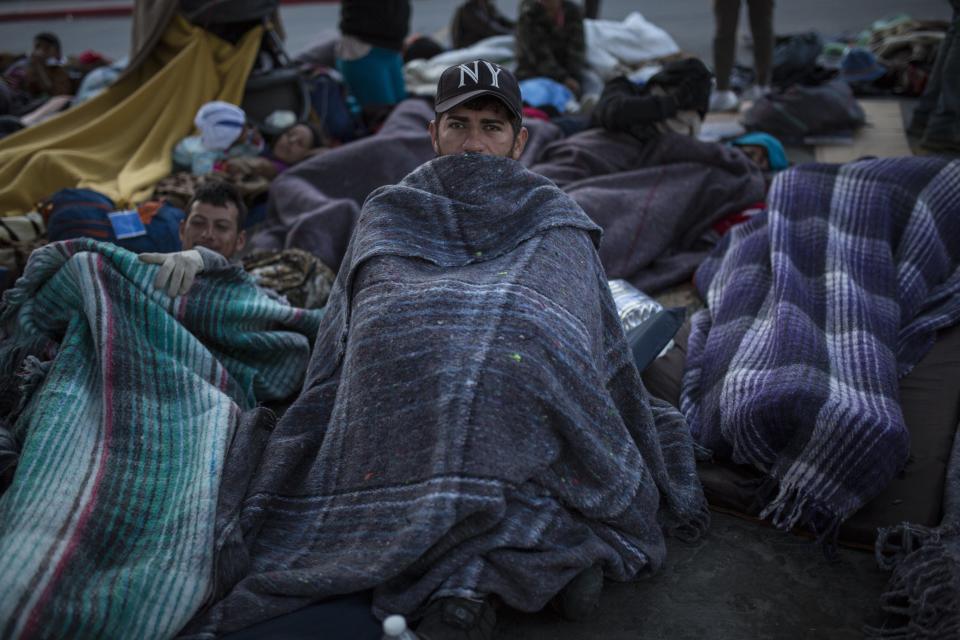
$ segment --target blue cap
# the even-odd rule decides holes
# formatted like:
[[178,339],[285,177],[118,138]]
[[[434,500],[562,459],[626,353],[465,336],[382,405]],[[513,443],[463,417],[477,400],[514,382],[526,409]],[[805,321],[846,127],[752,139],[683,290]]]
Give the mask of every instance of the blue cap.
[[789,166],[785,150],[781,142],[776,138],[768,133],[758,132],[753,132],[741,136],[731,141],[730,145],[739,146],[761,146],[765,148],[767,152],[769,166],[772,171],[780,171],[785,169]]

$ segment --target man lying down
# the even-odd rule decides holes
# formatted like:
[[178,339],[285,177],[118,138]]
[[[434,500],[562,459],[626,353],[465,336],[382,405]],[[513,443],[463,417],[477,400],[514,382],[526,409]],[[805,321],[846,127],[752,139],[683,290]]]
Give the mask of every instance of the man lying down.
[[224,594],[183,631],[199,637],[238,629],[332,595],[373,589],[375,614],[406,613],[425,639],[492,637],[497,602],[529,612],[553,603],[567,618],[588,617],[597,607],[603,577],[627,581],[657,570],[665,560],[664,532],[694,539],[707,527],[708,518],[686,426],[679,412],[647,395],[632,361],[597,252],[600,230],[566,194],[516,161],[526,141],[517,82],[508,70],[480,59],[445,70],[439,83],[435,119],[428,127],[437,156],[395,185],[376,190],[366,201],[323,318],[302,393],[276,425],[232,523],[244,537],[221,561],[218,578]]

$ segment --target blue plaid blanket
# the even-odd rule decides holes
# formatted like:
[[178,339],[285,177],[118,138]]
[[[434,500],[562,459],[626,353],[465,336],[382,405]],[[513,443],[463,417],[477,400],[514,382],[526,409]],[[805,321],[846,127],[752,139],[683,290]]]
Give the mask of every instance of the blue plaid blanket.
[[931,157],[859,161],[845,165],[804,165],[778,175],[772,186],[766,213],[731,231],[696,273],[696,283],[709,307],[693,318],[681,404],[697,442],[736,462],[755,466],[769,476],[764,513],[778,526],[810,525],[825,539],[844,520],[883,488],[908,459],[909,439],[898,400],[897,381],[929,350],[937,330],[960,321],[960,161]]

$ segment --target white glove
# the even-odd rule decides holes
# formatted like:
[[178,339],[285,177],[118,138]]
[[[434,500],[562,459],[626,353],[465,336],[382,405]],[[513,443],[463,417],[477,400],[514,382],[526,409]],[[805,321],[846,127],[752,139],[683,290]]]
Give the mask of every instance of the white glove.
[[174,253],[143,253],[138,256],[140,260],[147,263],[161,265],[154,280],[154,286],[159,289],[166,289],[166,293],[172,298],[187,293],[191,287],[197,274],[203,271],[203,258],[198,250],[188,250]]

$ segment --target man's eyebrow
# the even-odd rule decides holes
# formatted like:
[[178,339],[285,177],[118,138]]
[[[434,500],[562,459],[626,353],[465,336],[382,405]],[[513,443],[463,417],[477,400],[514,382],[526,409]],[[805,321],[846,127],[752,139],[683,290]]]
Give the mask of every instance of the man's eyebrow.
[[484,118],[480,120],[482,124],[503,124],[507,121],[505,119],[497,118]]
[[451,115],[447,115],[447,119],[450,120],[455,120],[459,122],[466,122],[470,119],[464,116]]

